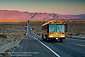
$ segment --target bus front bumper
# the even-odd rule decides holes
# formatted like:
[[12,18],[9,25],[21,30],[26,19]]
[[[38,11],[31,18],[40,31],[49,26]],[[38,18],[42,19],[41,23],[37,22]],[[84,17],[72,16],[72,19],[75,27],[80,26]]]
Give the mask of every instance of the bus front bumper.
[[65,39],[65,35],[58,36],[54,36],[50,35],[49,37],[48,35],[48,38],[52,38],[61,39]]

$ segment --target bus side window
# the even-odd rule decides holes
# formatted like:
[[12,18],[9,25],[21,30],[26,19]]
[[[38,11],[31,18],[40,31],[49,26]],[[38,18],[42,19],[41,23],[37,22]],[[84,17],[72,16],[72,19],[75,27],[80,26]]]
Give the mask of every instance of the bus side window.
[[48,34],[49,32],[49,30],[47,29]]
[[47,25],[47,33],[49,33],[49,25]]

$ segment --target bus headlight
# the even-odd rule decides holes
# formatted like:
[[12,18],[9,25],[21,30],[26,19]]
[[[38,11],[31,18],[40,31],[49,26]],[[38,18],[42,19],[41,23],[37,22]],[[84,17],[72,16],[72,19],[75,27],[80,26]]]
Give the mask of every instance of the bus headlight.
[[60,37],[64,37],[66,36],[62,36]]
[[52,37],[54,36],[49,36]]

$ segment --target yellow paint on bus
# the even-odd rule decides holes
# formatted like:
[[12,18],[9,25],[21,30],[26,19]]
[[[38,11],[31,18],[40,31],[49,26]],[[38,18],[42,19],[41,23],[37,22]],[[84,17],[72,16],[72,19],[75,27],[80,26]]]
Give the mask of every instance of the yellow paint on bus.
[[50,21],[42,25],[42,37],[44,40],[57,39],[61,41],[64,39],[65,39],[66,35],[66,27],[67,27],[65,23],[64,22],[59,20],[54,20],[56,21]]

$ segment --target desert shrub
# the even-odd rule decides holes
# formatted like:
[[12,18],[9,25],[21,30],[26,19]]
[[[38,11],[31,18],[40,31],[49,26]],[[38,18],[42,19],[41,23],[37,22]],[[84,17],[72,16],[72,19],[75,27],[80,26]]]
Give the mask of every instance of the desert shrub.
[[10,42],[11,42],[11,40],[7,41]]
[[3,34],[0,34],[0,37],[5,38],[7,38],[7,36]]

